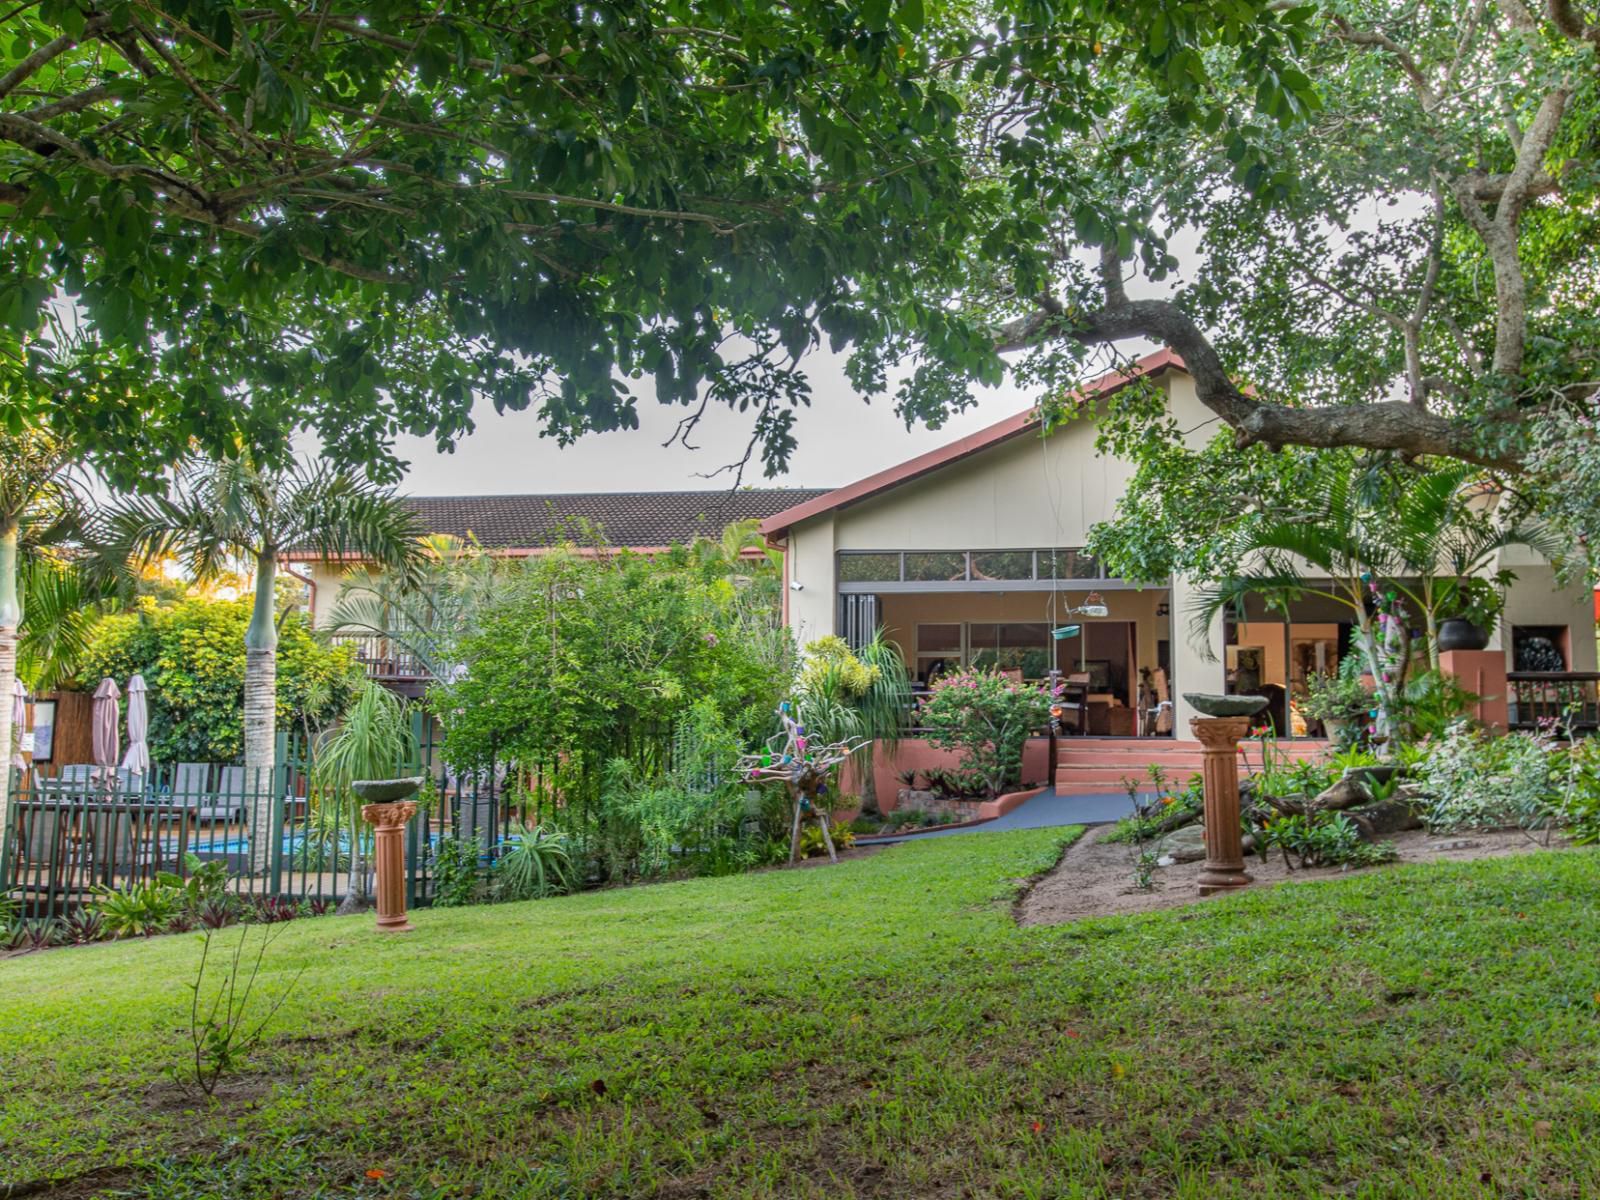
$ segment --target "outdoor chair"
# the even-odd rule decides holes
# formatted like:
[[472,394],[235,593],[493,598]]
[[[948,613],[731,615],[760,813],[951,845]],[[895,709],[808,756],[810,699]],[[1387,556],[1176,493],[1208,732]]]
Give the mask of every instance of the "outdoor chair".
[[1088,723],[1090,675],[1086,672],[1068,674],[1063,678],[1061,692],[1053,705],[1057,713],[1058,725],[1062,733],[1074,732],[1080,736],[1088,734]]
[[223,820],[242,820],[244,816],[246,794],[246,768],[242,766],[226,766],[222,769],[219,789],[215,796],[214,807],[215,815],[209,816],[202,810],[202,819]]
[[1144,716],[1144,736],[1162,735],[1172,731],[1174,720],[1174,707],[1170,697],[1166,671],[1159,669],[1150,672],[1150,683]]

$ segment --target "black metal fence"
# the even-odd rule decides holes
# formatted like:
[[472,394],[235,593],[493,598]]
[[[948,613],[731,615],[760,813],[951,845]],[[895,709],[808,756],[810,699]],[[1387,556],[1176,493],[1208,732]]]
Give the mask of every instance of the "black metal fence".
[[[229,890],[242,897],[339,902],[354,888],[370,894],[372,830],[361,821],[357,805],[316,794],[309,757],[294,739],[280,735],[276,766],[253,780],[242,765],[193,762],[161,765],[144,772],[73,765],[14,772],[0,848],[0,896],[15,902],[25,916],[67,916],[104,889],[149,883],[165,872],[186,879],[193,863],[224,862],[229,872]],[[512,827],[504,780],[492,772],[462,776],[432,769],[435,756],[428,723],[416,714],[422,761],[397,765],[399,771],[427,774],[433,782],[419,794],[419,812],[406,829],[407,903],[420,907],[432,901],[432,860],[441,837],[478,840],[486,866],[500,852]]]

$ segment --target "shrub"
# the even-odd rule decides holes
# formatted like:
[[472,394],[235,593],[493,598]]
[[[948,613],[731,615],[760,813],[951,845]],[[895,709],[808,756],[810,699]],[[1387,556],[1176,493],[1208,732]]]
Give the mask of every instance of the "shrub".
[[[106,617],[97,626],[81,672],[86,679],[107,675],[120,680],[141,672],[149,687],[149,748],[152,761],[234,761],[242,752],[242,702],[245,661],[244,634],[251,617],[251,602],[186,601],[164,609],[145,599],[137,612]],[[278,727],[329,721],[343,709],[365,680],[351,647],[329,647],[315,638],[302,617],[291,613],[280,621],[277,660]]]
[[83,945],[104,940],[110,936],[109,930],[101,913],[92,908],[83,907],[78,909],[64,919],[62,923],[63,940],[72,944]]
[[1305,695],[1298,705],[1303,714],[1313,720],[1338,722],[1345,726],[1347,732],[1352,734],[1365,727],[1374,700],[1372,691],[1362,683],[1359,656],[1351,654],[1346,656],[1336,672],[1312,672],[1307,675]]
[[165,931],[170,922],[184,909],[184,895],[180,889],[158,882],[130,884],[121,889],[97,888],[94,904],[111,936],[118,938],[142,936],[149,937]]
[[1347,865],[1366,866],[1395,860],[1396,852],[1392,844],[1363,842],[1355,822],[1344,812],[1302,814],[1270,817],[1256,832],[1257,848],[1264,858],[1269,848],[1276,847],[1296,857],[1300,867]]
[[1445,736],[1451,727],[1460,722],[1471,713],[1480,698],[1461,685],[1456,677],[1428,669],[1408,681],[1398,698],[1397,715],[1403,739],[1412,742]]
[[1423,821],[1434,831],[1450,831],[1469,828],[1542,827],[1551,819],[1560,788],[1558,749],[1551,735],[1518,732],[1498,736],[1457,723],[1431,749],[1431,753],[1414,768],[1424,800]]
[[574,876],[568,838],[564,834],[550,831],[541,826],[530,827],[517,823],[508,846],[494,866],[494,890],[499,899],[512,901],[541,898],[572,890]]
[[482,844],[475,838],[442,837],[434,849],[431,867],[433,879],[433,903],[435,907],[458,907],[474,904],[484,898],[485,885],[481,862]]
[[998,674],[977,670],[964,670],[938,680],[921,716],[931,745],[961,752],[964,769],[975,773],[981,780],[984,793],[991,799],[1020,778],[1023,748],[1029,735],[1049,719],[1049,696],[1045,690],[1016,682]]
[[[827,850],[820,824],[808,824],[802,828],[799,848],[802,859],[826,855]],[[838,825],[830,827],[830,833],[836,851],[846,850],[854,845],[855,835],[848,825]]]

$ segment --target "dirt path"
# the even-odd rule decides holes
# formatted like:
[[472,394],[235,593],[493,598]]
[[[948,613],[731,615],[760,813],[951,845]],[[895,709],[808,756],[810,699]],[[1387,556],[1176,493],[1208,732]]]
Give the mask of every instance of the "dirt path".
[[[1154,890],[1135,890],[1132,881],[1136,852],[1132,846],[1100,841],[1111,826],[1095,827],[1067,851],[1059,865],[1037,882],[1016,908],[1021,925],[1057,924],[1097,916],[1178,907],[1201,902],[1195,882],[1203,867],[1200,861],[1156,869]],[[1391,839],[1399,852],[1398,863],[1363,869],[1380,872],[1394,865],[1424,861],[1477,859],[1525,852],[1541,848],[1519,830],[1440,835],[1417,830],[1396,835]],[[1256,881],[1250,890],[1282,883],[1334,877],[1350,872],[1338,867],[1288,871],[1280,854],[1274,854],[1265,865],[1254,855],[1246,855],[1246,868]],[[1565,847],[1568,843],[1559,838],[1552,840],[1552,848]]]

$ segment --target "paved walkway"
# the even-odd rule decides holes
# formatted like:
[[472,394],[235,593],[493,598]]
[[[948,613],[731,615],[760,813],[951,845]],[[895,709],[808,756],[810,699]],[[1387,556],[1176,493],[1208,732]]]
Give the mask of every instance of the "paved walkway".
[[860,839],[864,844],[976,833],[1112,822],[1131,814],[1131,805],[1126,793],[1061,795],[1052,787],[1031,798],[1010,813],[979,825],[955,829],[935,829],[889,838]]

